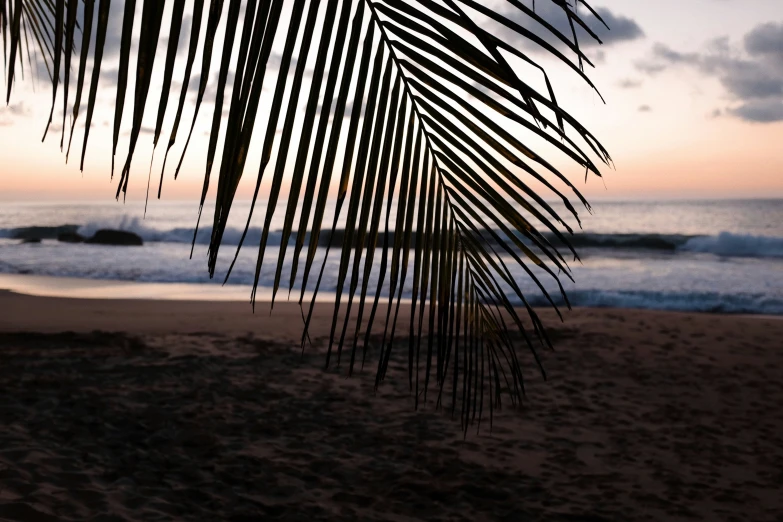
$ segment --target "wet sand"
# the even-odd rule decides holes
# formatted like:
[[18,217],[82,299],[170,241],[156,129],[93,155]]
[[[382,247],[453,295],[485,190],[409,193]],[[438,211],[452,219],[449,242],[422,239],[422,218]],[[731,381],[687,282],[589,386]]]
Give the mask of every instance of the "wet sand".
[[557,350],[541,354],[550,379],[546,382],[524,355],[527,396],[522,408],[495,411],[491,432],[487,415],[464,434],[449,410],[437,410],[432,399],[415,411],[408,387],[406,340],[397,348],[385,383],[373,394],[375,351],[368,352],[371,368],[346,379],[344,366],[323,371],[323,351],[332,315],[329,305],[317,309],[311,346],[302,357],[297,347],[302,323],[298,306],[280,302],[270,317],[267,305],[259,305],[254,316],[246,303],[79,299],[28,296],[0,291],[0,520],[233,520],[477,520],[495,521],[778,520],[783,510],[783,321],[768,318],[583,308],[569,313],[561,325],[549,311],[542,311]]

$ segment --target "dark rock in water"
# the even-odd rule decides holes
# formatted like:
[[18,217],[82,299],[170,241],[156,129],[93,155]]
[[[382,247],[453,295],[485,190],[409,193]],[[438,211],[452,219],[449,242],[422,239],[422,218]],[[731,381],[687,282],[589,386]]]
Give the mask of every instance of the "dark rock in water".
[[59,235],[68,233],[75,234],[80,226],[76,225],[63,225],[59,226],[35,226],[18,228],[11,230],[11,237],[15,239],[57,239]]
[[56,239],[60,242],[73,243],[80,243],[84,242],[86,238],[75,232],[63,232],[58,235]]
[[143,245],[143,241],[141,237],[134,233],[125,231],[106,229],[100,229],[93,236],[85,241],[87,244],[96,244],[122,246],[139,246]]
[[41,243],[41,238],[30,237],[28,238],[24,238],[21,242],[20,244],[30,244]]

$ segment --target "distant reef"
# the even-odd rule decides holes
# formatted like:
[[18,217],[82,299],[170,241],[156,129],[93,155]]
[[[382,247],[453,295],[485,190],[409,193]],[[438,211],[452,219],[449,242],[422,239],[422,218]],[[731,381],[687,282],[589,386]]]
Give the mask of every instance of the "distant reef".
[[55,240],[66,243],[81,243],[120,246],[143,246],[143,238],[135,233],[127,231],[108,229],[99,229],[93,236],[86,238],[78,233],[79,225],[62,225],[60,226],[36,226],[13,229],[10,235],[11,238],[21,240],[21,243],[39,243],[43,240]]
[[85,241],[85,243],[92,244],[123,246],[143,246],[143,239],[138,235],[132,232],[118,230],[102,229],[97,231],[94,235]]
[[10,236],[13,239],[29,240],[34,239],[58,239],[60,235],[67,234],[78,235],[77,231],[80,225],[67,224],[58,226],[35,226],[12,229]]
[[85,237],[75,232],[63,232],[56,237],[59,242],[72,243],[83,243],[86,239]]

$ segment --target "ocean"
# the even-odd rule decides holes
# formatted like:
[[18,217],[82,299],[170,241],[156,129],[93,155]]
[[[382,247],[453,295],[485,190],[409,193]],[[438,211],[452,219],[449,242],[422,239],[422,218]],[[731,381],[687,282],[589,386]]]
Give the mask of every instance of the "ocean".
[[[561,280],[572,305],[729,313],[783,315],[783,200],[754,200],[593,202],[593,214],[581,210],[582,231],[573,223],[577,236],[573,240],[582,261],[572,262],[562,250],[571,267],[574,283],[562,276]],[[209,277],[206,261],[213,207],[206,206],[191,259],[191,242],[198,209],[194,202],[151,202],[144,217],[144,202],[74,202],[0,203],[0,275],[0,288],[38,288],[38,294],[106,297],[186,297],[196,299],[249,298],[254,275],[263,212],[257,210],[243,248],[227,284],[221,287],[225,273],[233,257],[249,210],[249,202],[235,202],[214,280]],[[61,243],[53,239],[23,245],[17,237],[22,229],[35,226],[44,231],[71,224],[85,237],[104,227],[132,231],[144,238],[143,247],[121,247]],[[261,274],[259,297],[271,297],[278,248],[268,248]],[[537,286],[510,260],[509,266],[530,303],[545,306],[547,302]],[[340,255],[333,252],[326,264],[320,298],[328,299],[336,287]],[[279,209],[270,228],[270,245],[279,245],[284,213]],[[287,299],[292,248],[289,248],[283,273],[283,286],[276,299]],[[555,282],[546,280],[543,285],[556,296]],[[295,282],[291,299],[298,299],[300,279]],[[325,249],[319,248],[318,268]],[[324,224],[331,224],[333,218],[327,214]],[[154,288],[152,295],[138,288]],[[374,289],[375,271],[370,285]],[[316,282],[312,277],[308,289]]]

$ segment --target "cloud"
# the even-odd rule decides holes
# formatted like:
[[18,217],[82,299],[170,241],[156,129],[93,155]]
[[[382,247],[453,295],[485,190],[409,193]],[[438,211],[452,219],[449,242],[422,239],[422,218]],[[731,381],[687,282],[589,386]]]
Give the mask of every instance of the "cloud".
[[647,61],[640,61],[635,64],[635,66],[639,71],[649,75],[654,75],[660,73],[666,69],[666,65],[659,63],[654,63]]
[[11,104],[4,108],[4,112],[6,111],[14,116],[26,116],[32,114],[29,108],[25,106],[24,101],[21,101],[15,104]]
[[[121,43],[124,12],[124,2],[114,2],[110,8],[104,51],[104,62],[115,63],[119,60]],[[186,14],[183,18],[179,36],[177,52],[178,56],[187,51],[188,47],[192,21],[192,14]],[[165,22],[161,29],[161,34],[159,44],[163,46],[163,55],[165,60],[165,49],[167,45],[169,31],[169,27]],[[138,7],[133,21],[137,28],[141,18],[141,12]],[[131,44],[133,48],[138,48],[138,38],[133,35]],[[91,46],[91,50],[95,48],[95,30],[93,30]],[[94,16],[97,16],[97,8]],[[203,20],[202,25],[207,21]]]
[[585,53],[587,57],[592,63],[597,64],[605,63],[606,59],[606,52],[602,49],[596,49],[591,52],[589,51]]
[[755,63],[738,61],[733,63],[726,64],[721,81],[729,92],[742,99],[783,97],[783,71],[771,71],[762,67]]
[[[580,10],[579,15],[581,19],[598,37],[605,46],[639,39],[644,37],[644,33],[638,23],[632,19],[615,14],[607,8],[601,7],[594,9],[609,28],[608,30],[597,17],[585,10]],[[551,45],[561,50],[567,47],[560,39],[534,19],[521,10],[508,5],[505,10],[501,12],[504,16],[531,31]],[[561,7],[552,2],[542,2],[535,5],[535,13],[566,37],[569,41],[573,41],[571,26],[568,17]],[[525,38],[518,33],[504,26],[493,23],[491,27],[484,27],[489,31],[512,42],[521,43],[532,48],[541,49],[541,47]],[[581,48],[586,49],[601,45],[574,21],[577,39]]]
[[118,82],[118,78],[119,68],[112,68],[107,70],[102,67],[100,75],[101,80],[102,80],[109,86],[117,86]]
[[[343,119],[349,119],[351,118],[354,106],[354,100],[347,100],[345,104],[343,115]],[[332,100],[330,107],[329,120],[332,121],[334,117],[334,112],[336,109],[337,102],[337,98],[335,96]],[[323,103],[319,103],[316,109],[316,114],[319,118],[322,113],[324,108]]]
[[[114,58],[119,57],[120,51],[122,33],[122,29],[124,13],[124,2],[114,2],[114,4],[110,7],[106,38],[104,48],[104,59],[111,60]],[[90,47],[94,50],[94,41]],[[93,41],[95,37],[93,34]]]
[[753,56],[768,56],[778,60],[783,60],[783,24],[765,23],[755,28],[745,36],[744,42],[746,51]]
[[200,83],[201,73],[197,73],[190,76],[188,87],[188,91],[193,93],[197,93],[199,89]]
[[53,121],[49,127],[49,132],[56,134],[60,134],[63,130],[62,123],[58,121]]
[[[218,91],[219,70],[213,72],[212,79],[207,81],[205,89],[202,103],[207,103],[212,104],[216,99]],[[233,85],[235,76],[234,72],[229,70],[227,76],[223,94],[224,96],[224,103],[230,100],[233,90]],[[189,92],[196,96],[200,87],[201,75],[197,74],[192,76],[188,88]],[[178,90],[181,90],[181,84],[180,86]]]
[[24,101],[19,102],[0,108],[0,127],[9,127],[14,125],[19,122],[19,118],[24,118],[32,114],[30,108],[25,105]]
[[775,100],[753,100],[738,107],[728,110],[729,113],[746,121],[760,123],[767,123],[783,121],[783,102]]
[[[267,75],[265,78],[263,90],[273,90],[276,85],[276,79],[269,79],[268,72],[278,73],[282,60],[282,56],[280,53],[272,52],[269,57],[267,62]],[[219,70],[212,70],[212,76],[207,82],[203,99],[203,103],[211,104],[215,101],[218,89]],[[235,75],[235,70],[229,69],[225,86],[224,95],[224,104],[230,101]],[[198,93],[201,76],[198,72],[197,74],[192,75],[188,88],[189,92],[194,96]],[[291,56],[288,72],[288,77],[293,79],[298,64],[297,57]],[[311,77],[313,73],[313,69],[307,68],[303,72],[304,77]]]
[[[144,126],[143,126],[139,128],[139,134],[142,135],[154,135],[154,127]],[[131,134],[131,130],[129,129],[122,132],[123,137],[124,136],[130,136]]]
[[623,89],[633,89],[638,88],[642,86],[643,82],[639,80],[626,79],[619,82],[618,86]]
[[[274,52],[272,52],[267,62],[267,67],[278,71],[282,62],[282,54]],[[288,77],[294,77],[299,62],[297,56],[291,56],[288,72]],[[314,71],[310,68],[306,67],[303,72],[303,77],[311,77]]]
[[758,26],[745,35],[741,46],[733,45],[726,36],[710,41],[702,52],[682,53],[659,43],[653,46],[651,56],[636,64],[637,69],[649,75],[654,75],[673,67],[685,67],[694,69],[706,76],[717,78],[730,98],[736,102],[737,106],[727,109],[726,113],[748,122],[769,123],[783,120],[783,24],[766,23]]
[[189,42],[192,20],[192,15],[186,15],[182,21],[179,38],[177,52],[178,56],[183,55],[187,52],[189,46]]

